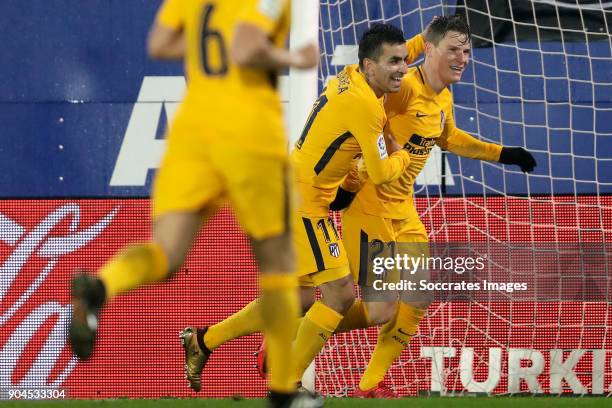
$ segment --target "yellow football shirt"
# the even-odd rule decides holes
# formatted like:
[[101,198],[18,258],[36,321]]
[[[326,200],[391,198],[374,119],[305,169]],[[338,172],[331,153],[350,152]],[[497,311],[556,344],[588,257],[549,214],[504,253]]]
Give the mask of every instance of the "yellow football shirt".
[[449,89],[445,88],[438,95],[427,83],[421,66],[410,69],[409,73],[403,78],[400,92],[388,95],[385,107],[389,119],[386,131],[390,132],[409,154],[410,162],[400,177],[392,183],[377,186],[371,180],[367,180],[362,189],[357,195],[354,203],[362,212],[387,218],[404,219],[410,215],[413,207],[412,199],[414,182],[424,166],[434,146],[438,145],[443,149],[464,157],[493,161],[498,161],[501,150],[501,145],[480,141],[456,127],[453,114],[453,98]]
[[157,23],[176,30],[184,30],[186,41],[185,69],[187,80],[187,89],[184,100],[175,117],[176,126],[181,127],[181,134],[189,133],[191,141],[200,143],[214,141],[258,152],[280,155],[286,155],[286,141],[280,99],[276,89],[276,73],[255,69],[238,68],[229,58],[229,48],[232,43],[234,30],[239,21],[256,25],[266,32],[276,46],[283,47],[286,43],[290,20],[290,0],[166,0],[158,13]]
[[299,212],[306,215],[324,217],[328,215],[329,205],[335,196],[338,187],[358,158],[362,155],[372,181],[377,184],[391,181],[400,176],[408,163],[408,154],[404,149],[388,157],[383,135],[383,129],[386,119],[382,98],[377,98],[356,65],[349,65],[330,81],[323,94],[319,97],[291,156],[296,181],[301,200],[298,207]]
[[[316,102],[293,152],[291,158],[295,174],[296,184],[301,200],[298,206],[299,212],[307,216],[320,217],[327,217],[330,203],[335,197],[337,189],[357,160],[362,157],[372,182],[376,184],[386,183],[399,177],[408,163],[408,154],[403,149],[388,156],[383,135],[383,131],[386,121],[384,106],[385,97],[377,98],[356,64],[346,66],[335,78],[330,81]],[[408,63],[413,62],[424,49],[424,38],[419,34],[406,42]]]

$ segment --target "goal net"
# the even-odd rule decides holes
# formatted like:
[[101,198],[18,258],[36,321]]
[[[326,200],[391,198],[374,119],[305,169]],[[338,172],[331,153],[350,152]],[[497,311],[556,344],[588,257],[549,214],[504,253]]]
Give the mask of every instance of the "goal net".
[[[399,395],[486,393],[608,394],[612,380],[612,343],[609,268],[612,221],[612,71],[611,39],[612,5],[604,1],[547,0],[487,1],[466,0],[452,1],[430,0],[417,1],[332,0],[321,2],[319,36],[323,57],[319,72],[320,87],[346,64],[357,62],[357,40],[374,22],[387,22],[402,28],[407,38],[420,33],[434,16],[464,13],[473,33],[473,50],[470,65],[459,84],[453,85],[457,126],[484,140],[510,146],[521,146],[533,153],[539,165],[533,174],[525,175],[516,167],[465,159],[435,149],[415,188],[417,208],[433,242],[477,242],[486,251],[507,250],[508,260],[496,266],[505,276],[529,278],[543,289],[523,297],[485,296],[468,301],[434,301],[417,333],[385,379]],[[334,336],[316,362],[316,389],[325,395],[351,396],[376,344],[377,328]],[[597,290],[571,297],[565,288],[584,283],[598,273]],[[543,284],[537,275],[553,269],[556,277]],[[530,255],[520,258],[511,248],[520,243]],[[589,268],[585,268],[585,251],[594,254]],[[576,258],[561,256],[570,245]]]

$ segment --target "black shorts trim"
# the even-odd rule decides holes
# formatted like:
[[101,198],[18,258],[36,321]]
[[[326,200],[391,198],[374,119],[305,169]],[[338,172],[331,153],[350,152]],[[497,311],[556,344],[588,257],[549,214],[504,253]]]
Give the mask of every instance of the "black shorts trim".
[[325,266],[321,250],[318,243],[315,231],[311,222],[310,219],[302,217],[303,222],[313,254],[315,259],[318,272],[325,270]]
[[360,232],[359,269],[358,284],[361,286],[367,286],[368,265],[369,245],[368,234],[362,230]]

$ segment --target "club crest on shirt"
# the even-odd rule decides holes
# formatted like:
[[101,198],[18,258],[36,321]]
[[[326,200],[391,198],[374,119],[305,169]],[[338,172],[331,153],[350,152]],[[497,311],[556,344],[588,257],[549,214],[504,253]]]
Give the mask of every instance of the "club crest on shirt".
[[336,243],[332,243],[330,244],[329,245],[329,250],[332,257],[338,258],[340,255],[340,249],[338,244]]

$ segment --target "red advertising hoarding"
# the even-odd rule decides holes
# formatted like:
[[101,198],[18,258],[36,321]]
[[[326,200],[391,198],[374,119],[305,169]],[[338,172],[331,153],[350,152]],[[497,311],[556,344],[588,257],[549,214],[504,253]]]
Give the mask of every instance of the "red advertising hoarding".
[[[65,332],[70,310],[68,283],[75,268],[95,269],[126,244],[147,240],[150,234],[149,200],[4,200],[0,205],[0,259],[2,271],[0,285],[0,389],[59,389],[72,398],[192,396],[182,372],[183,357],[177,333],[187,325],[211,325],[241,308],[256,296],[256,267],[245,236],[241,233],[229,210],[223,208],[203,229],[183,268],[171,281],[141,289],[115,299],[102,313],[98,346],[91,360],[79,363],[66,345]],[[533,389],[529,375],[516,377],[510,371],[517,360],[520,366],[542,364],[542,370],[535,376],[544,393],[559,381],[551,364],[564,366],[561,381],[564,393],[584,386],[587,393],[608,391],[611,381],[610,306],[602,302],[493,304],[437,303],[430,307],[427,319],[421,324],[420,332],[389,377],[401,394],[414,394],[424,391],[454,391],[466,389],[472,374],[475,382],[485,382],[493,392],[509,392],[518,377],[520,391]],[[495,238],[503,240],[547,241],[552,235],[562,241],[610,242],[611,216],[601,212],[612,204],[610,198],[572,198],[570,210],[564,197],[536,202],[523,199],[489,198],[418,200],[419,211],[434,240],[449,240]],[[205,372],[201,396],[221,397],[239,394],[246,397],[264,396],[265,383],[257,377],[252,356],[260,339],[255,335],[226,344],[214,352]],[[337,336],[317,363],[317,387],[326,394],[342,395],[353,387],[375,343],[376,330]],[[496,383],[488,368],[493,364],[501,373]],[[550,213],[562,218],[564,227],[551,223]],[[466,377],[465,366],[472,360],[474,370]]]

